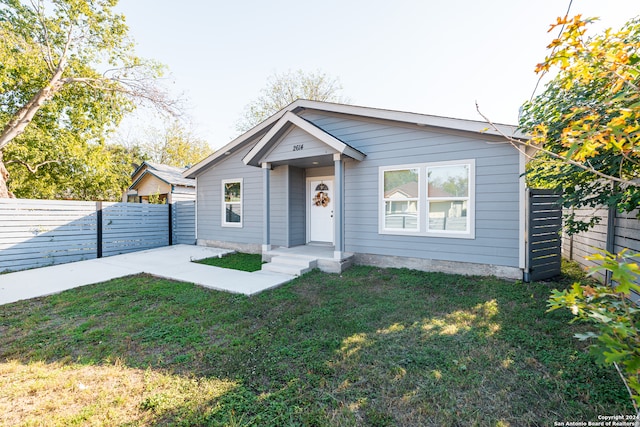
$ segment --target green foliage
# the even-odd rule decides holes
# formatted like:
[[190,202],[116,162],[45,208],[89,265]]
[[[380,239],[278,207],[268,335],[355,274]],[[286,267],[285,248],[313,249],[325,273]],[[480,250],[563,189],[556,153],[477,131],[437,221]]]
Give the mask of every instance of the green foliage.
[[384,191],[387,192],[394,189],[410,183],[418,183],[418,169],[408,169],[406,170],[398,170],[386,171],[384,174]]
[[168,202],[167,201],[166,197],[162,197],[159,193],[155,193],[148,196],[148,203],[153,204],[165,204]]
[[236,125],[238,131],[245,132],[296,100],[301,99],[335,102],[348,102],[339,93],[342,89],[339,79],[319,71],[306,73],[301,69],[280,74],[276,73],[269,77],[265,88],[261,89],[261,95],[246,106],[242,117]]
[[[24,144],[11,144],[6,148],[8,162],[7,167],[12,175],[10,185],[16,197],[23,198],[48,199],[99,200],[120,201],[124,190],[130,185],[130,174],[136,164],[140,164],[144,157],[138,148],[126,148],[120,145],[85,142],[66,132],[62,133],[69,139],[48,140],[44,138],[24,140]],[[31,165],[36,165],[47,161],[48,156],[56,150],[55,163],[45,163],[34,173],[28,172],[22,164],[15,161],[15,159],[22,159]],[[30,134],[38,128],[30,128],[25,133]]]
[[640,286],[634,283],[640,276],[640,268],[634,259],[640,258],[640,254],[631,254],[625,250],[616,255],[605,252],[592,255],[588,259],[600,262],[599,266],[592,268],[592,272],[606,270],[611,272],[611,279],[616,283],[613,287],[604,285],[592,284],[582,285],[576,281],[571,288],[562,291],[554,290],[548,301],[549,311],[565,308],[570,310],[574,316],[571,322],[580,321],[589,322],[595,326],[596,332],[588,332],[574,335],[581,340],[596,339],[595,343],[590,346],[591,353],[600,364],[616,365],[623,380],[627,386],[637,412],[640,405],[640,309],[629,299],[632,291],[640,294]]
[[[558,311],[544,316],[549,283],[515,283],[488,277],[472,277],[408,270],[355,266],[339,275],[313,271],[284,286],[248,297],[144,275],[126,277],[49,296],[0,307],[0,388],[9,399],[0,399],[0,424],[28,426],[41,423],[45,416],[51,426],[69,426],[68,420],[55,417],[62,412],[70,416],[91,408],[95,411],[82,422],[93,425],[152,425],[351,426],[368,425],[439,426],[550,425],[564,419],[596,420],[599,414],[628,414],[633,410],[613,369],[597,365],[572,334],[585,332],[585,324],[566,325],[570,314]],[[117,360],[121,373],[93,375],[87,391],[71,386],[82,372],[108,369]],[[142,391],[134,385],[140,369],[148,374]],[[125,398],[113,399],[114,390]]]
[[[0,0],[0,129],[3,135],[16,125],[15,120],[21,110],[39,98],[43,103],[21,133],[1,145],[4,161],[10,174],[9,188],[17,197],[119,200],[128,180],[133,164],[140,160],[140,153],[118,146],[107,146],[106,141],[125,115],[133,109],[137,100],[161,95],[159,91],[153,92],[151,82],[162,73],[163,67],[155,62],[143,60],[134,54],[124,16],[113,11],[118,1],[84,2],[65,0],[27,3],[19,0]],[[37,98],[45,88],[51,91],[51,96]],[[58,69],[63,71],[59,80],[55,81],[54,74]]]
[[197,137],[193,132],[177,121],[174,121],[164,129],[149,129],[144,141],[139,144],[140,149],[144,152],[148,160],[159,163],[177,167],[184,167],[188,165],[193,165],[201,161],[213,152],[211,148],[206,141]]
[[[562,25],[566,26],[561,36],[550,44],[550,53],[544,62],[538,65],[537,71],[543,73],[555,68],[559,72],[541,94],[525,106],[520,124],[522,130],[532,135],[531,145],[542,149],[528,167],[527,176],[531,185],[563,191],[563,203],[565,207],[616,206],[620,211],[631,212],[640,204],[640,187],[637,181],[640,175],[640,20],[633,19],[617,32],[610,30],[592,37],[586,35],[586,27],[593,20],[577,17],[560,19],[552,28]],[[578,222],[570,215],[567,222],[569,233],[583,230],[601,220],[595,217],[589,224]]]

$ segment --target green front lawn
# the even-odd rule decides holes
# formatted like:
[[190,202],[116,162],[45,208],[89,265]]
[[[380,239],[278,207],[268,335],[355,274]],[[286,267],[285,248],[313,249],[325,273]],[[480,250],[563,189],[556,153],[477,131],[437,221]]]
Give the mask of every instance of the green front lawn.
[[263,263],[261,254],[251,254],[239,252],[234,252],[221,256],[223,257],[213,257],[195,261],[195,262],[207,265],[238,270],[252,272],[260,270]]
[[555,421],[597,421],[597,415],[632,414],[624,387],[613,370],[596,366],[582,344],[571,336],[583,326],[567,325],[570,315],[559,312],[545,314],[546,299],[553,284],[520,284],[494,279],[357,266],[338,276],[315,271],[281,287],[249,298],[143,275],[127,277],[29,301],[0,306],[0,425],[94,425],[335,426],[553,425]]

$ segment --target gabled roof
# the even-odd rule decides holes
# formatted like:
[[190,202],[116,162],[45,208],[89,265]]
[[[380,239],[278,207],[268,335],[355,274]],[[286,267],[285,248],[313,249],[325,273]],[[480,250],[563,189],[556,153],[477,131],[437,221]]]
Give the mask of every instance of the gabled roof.
[[[310,125],[316,126],[296,115],[299,111],[310,110],[334,113],[413,124],[418,126],[435,127],[476,133],[484,135],[501,136],[501,132],[507,135],[519,138],[525,137],[517,131],[517,127],[511,125],[495,124],[499,131],[491,128],[486,122],[437,116],[383,109],[325,102],[299,99],[281,110],[245,133],[239,136],[226,145],[186,171],[183,175],[191,178],[195,177],[224,158],[249,144],[255,144],[254,149],[259,144],[266,145],[277,132],[268,135],[272,128],[277,126],[281,128],[293,124],[299,127],[305,126],[305,131],[310,131],[311,128],[292,118],[294,116]],[[248,162],[255,162],[259,150],[252,149],[246,158]],[[327,135],[332,136],[317,127],[315,128]],[[347,145],[338,140],[342,144]]]
[[150,175],[155,177],[168,184],[191,187],[195,187],[195,180],[190,178],[185,178],[182,173],[188,169],[186,168],[181,168],[158,163],[150,162],[145,161],[136,169],[132,175],[135,180],[129,188],[130,189],[134,188],[145,176]]
[[384,197],[387,198],[393,198],[394,194],[398,193],[407,198],[417,198],[419,191],[419,185],[417,181],[411,181],[406,183],[399,186],[393,188],[385,192]]
[[257,143],[243,159],[244,163],[250,165],[257,166],[260,158],[266,150],[279,136],[280,132],[290,126],[295,126],[327,145],[339,153],[343,154],[360,161],[366,157],[363,153],[343,142],[328,133],[310,122],[287,110],[282,116]]

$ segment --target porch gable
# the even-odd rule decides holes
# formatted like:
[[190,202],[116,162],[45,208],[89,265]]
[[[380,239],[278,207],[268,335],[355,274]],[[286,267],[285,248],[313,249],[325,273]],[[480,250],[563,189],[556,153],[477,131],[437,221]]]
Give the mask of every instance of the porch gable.
[[274,164],[283,163],[298,159],[310,159],[327,157],[331,159],[334,154],[342,154],[360,161],[364,160],[365,155],[322,129],[291,112],[286,112],[282,117],[258,142],[243,159],[244,164],[252,166],[259,166],[264,163],[270,163]]

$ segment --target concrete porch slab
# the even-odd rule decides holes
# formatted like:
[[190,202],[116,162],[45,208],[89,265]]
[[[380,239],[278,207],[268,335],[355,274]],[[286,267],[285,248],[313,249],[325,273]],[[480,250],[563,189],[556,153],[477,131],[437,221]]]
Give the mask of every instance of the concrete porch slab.
[[31,298],[53,294],[77,287],[101,282],[129,275],[146,273],[169,279],[188,282],[213,289],[250,295],[281,285],[292,280],[293,276],[273,273],[266,274],[260,271],[252,273],[197,264],[191,261],[222,255],[233,251],[225,249],[187,245],[177,245],[103,258],[58,265],[10,273],[0,275],[0,305]]

